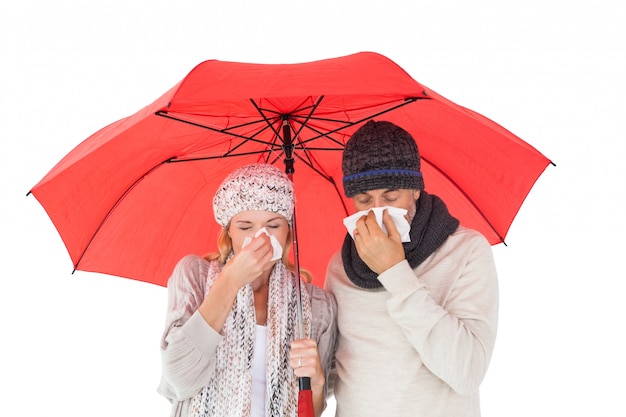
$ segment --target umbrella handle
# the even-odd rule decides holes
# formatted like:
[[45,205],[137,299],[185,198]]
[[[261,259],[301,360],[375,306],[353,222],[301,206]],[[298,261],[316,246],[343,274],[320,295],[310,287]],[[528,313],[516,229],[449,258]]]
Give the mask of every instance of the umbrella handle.
[[298,407],[298,417],[315,417],[312,397],[311,382],[310,377],[300,377],[299,380]]

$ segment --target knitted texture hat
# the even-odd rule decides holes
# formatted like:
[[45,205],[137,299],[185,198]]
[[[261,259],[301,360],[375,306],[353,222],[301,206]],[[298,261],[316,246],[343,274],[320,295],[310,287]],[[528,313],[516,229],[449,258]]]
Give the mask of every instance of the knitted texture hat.
[[244,211],[255,210],[274,212],[282,215],[291,223],[294,209],[294,195],[293,186],[287,175],[273,165],[265,164],[252,164],[237,169],[227,176],[219,187],[213,199],[213,210],[216,221],[225,228],[234,215]]
[[356,131],[346,144],[344,149],[342,163],[344,192],[347,197],[352,197],[357,194],[376,189],[424,189],[422,174],[420,170],[420,158],[416,142],[408,132],[400,127],[390,122],[370,120]]

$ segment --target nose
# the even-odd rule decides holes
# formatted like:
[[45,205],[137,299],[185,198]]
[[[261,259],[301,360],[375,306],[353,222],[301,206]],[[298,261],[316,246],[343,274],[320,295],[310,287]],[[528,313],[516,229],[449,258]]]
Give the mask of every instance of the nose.
[[385,206],[386,205],[383,201],[382,197],[375,197],[372,201],[372,208],[376,208]]
[[[254,236],[257,236],[257,234],[262,235],[270,235],[270,233],[267,228],[259,226],[260,227],[255,227],[253,228]],[[259,233],[262,229],[264,231],[260,233]]]

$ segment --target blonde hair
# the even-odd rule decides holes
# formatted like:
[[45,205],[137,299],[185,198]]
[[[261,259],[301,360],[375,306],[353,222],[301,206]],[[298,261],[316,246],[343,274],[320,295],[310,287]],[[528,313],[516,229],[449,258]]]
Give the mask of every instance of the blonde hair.
[[[218,236],[217,243],[217,251],[208,253],[203,257],[208,261],[216,261],[222,264],[225,264],[227,259],[233,248],[232,245],[232,241],[228,233],[228,229],[230,226],[230,222],[222,228]],[[288,270],[295,273],[295,266],[289,258],[289,253],[292,243],[292,229],[290,225],[287,237],[287,243],[281,259],[282,262]],[[306,283],[312,283],[312,274],[307,270],[300,268],[300,274]]]

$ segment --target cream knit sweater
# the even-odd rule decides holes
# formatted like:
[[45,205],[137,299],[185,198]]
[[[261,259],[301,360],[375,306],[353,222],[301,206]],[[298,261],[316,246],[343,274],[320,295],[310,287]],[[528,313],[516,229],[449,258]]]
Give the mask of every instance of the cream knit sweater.
[[491,248],[485,238],[477,232],[460,227],[441,247],[413,271],[406,260],[379,275],[383,288],[372,290],[360,289],[350,282],[344,271],[340,253],[335,254],[329,265],[326,286],[337,299],[339,335],[335,369],[332,376],[337,406],[337,417],[405,417],[480,417],[479,386],[487,370],[495,342],[498,312],[498,284]]

